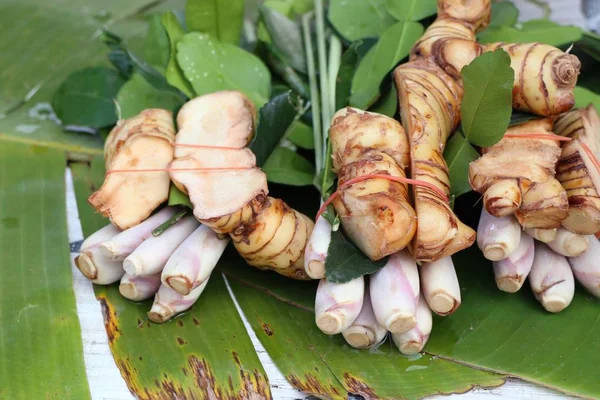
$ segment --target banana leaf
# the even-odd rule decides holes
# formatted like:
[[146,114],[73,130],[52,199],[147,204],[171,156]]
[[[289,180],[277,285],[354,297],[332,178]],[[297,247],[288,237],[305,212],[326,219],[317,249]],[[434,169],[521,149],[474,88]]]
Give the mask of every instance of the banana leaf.
[[91,0],[63,0],[50,2],[43,0],[10,0],[0,2],[0,36],[3,40],[0,62],[0,137],[24,143],[42,144],[48,147],[65,149],[73,153],[92,154],[102,154],[103,139],[98,134],[66,132],[54,114],[50,105],[52,97],[61,82],[73,71],[101,63],[108,65],[106,59],[107,49],[100,39],[101,29],[108,27],[131,38],[141,35],[147,29],[147,25],[139,20],[156,2],[151,0],[132,0],[124,3],[118,0],[97,1]]
[[0,399],[90,399],[83,357],[83,348],[70,267],[65,194],[65,152],[43,147],[0,141],[0,255],[0,341]]
[[[214,273],[205,291],[193,307],[187,312],[173,320],[161,325],[152,324],[145,314],[150,309],[151,301],[136,303],[126,300],[119,294],[117,285],[95,286],[96,296],[102,305],[109,344],[117,365],[131,392],[140,399],[173,398],[237,398],[271,399],[271,395],[268,380],[240,317],[228,292],[221,274]],[[102,183],[104,173],[102,160],[95,157],[90,166],[83,163],[71,163],[80,218],[85,237],[109,222],[100,216],[85,202],[90,193]]]
[[463,393],[474,387],[494,387],[504,383],[503,376],[474,369],[427,355],[408,357],[401,355],[389,339],[377,349],[359,351],[348,346],[340,335],[328,337],[315,326],[313,308],[316,282],[297,282],[273,274],[254,270],[244,265],[242,258],[230,256],[219,264],[225,271],[237,300],[262,344],[291,384],[299,389],[312,394],[332,398],[346,398],[347,393],[357,394],[367,398],[398,398],[415,399],[436,394]]

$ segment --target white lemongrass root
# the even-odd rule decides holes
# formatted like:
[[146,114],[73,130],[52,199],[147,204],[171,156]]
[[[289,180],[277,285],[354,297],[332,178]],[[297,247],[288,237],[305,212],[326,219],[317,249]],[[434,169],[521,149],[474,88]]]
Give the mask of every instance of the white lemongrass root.
[[157,323],[163,323],[180,313],[185,311],[192,307],[204,290],[208,282],[208,280],[201,285],[193,290],[189,295],[185,296],[164,285],[161,285],[155,297],[154,302],[148,314],[149,319]]
[[396,333],[392,334],[392,338],[401,353],[407,355],[415,354],[422,351],[429,338],[432,328],[432,313],[425,300],[424,296],[420,296],[417,307],[416,320],[416,325],[409,331],[402,333]]
[[555,313],[559,312],[566,308],[572,301],[574,294],[574,277],[566,257],[559,254],[550,249],[547,245],[540,242],[535,242],[535,253],[533,265],[529,275],[529,279],[532,290],[536,298],[547,311]]
[[535,239],[541,242],[546,243],[553,241],[556,237],[557,232],[557,228],[551,229],[525,228],[525,233]]
[[453,313],[461,305],[461,296],[459,284],[453,262],[451,257],[446,257],[439,260],[428,263],[423,263],[419,269],[421,288],[424,297],[432,311],[439,315],[445,316]]
[[522,233],[518,247],[505,259],[493,262],[493,266],[496,282],[499,289],[505,292],[514,293],[520,290],[532,267],[534,258],[534,239],[526,233]]
[[313,279],[321,279],[325,277],[325,261],[331,239],[332,228],[329,222],[321,216],[317,220],[305,250],[304,261],[304,268],[307,275]]
[[343,336],[348,344],[353,347],[360,349],[368,348],[383,341],[387,334],[387,330],[379,324],[375,317],[370,298],[369,291],[367,290],[364,295],[362,308],[358,316],[350,326],[342,332]]
[[501,260],[509,256],[517,247],[519,243],[521,234],[521,228],[515,217],[510,216],[499,218],[495,217],[490,214],[483,208],[482,210],[477,232],[477,243],[485,258],[492,261],[496,261]]
[[123,261],[123,267],[126,272],[131,275],[152,275],[161,272],[170,257],[180,244],[199,226],[199,223],[194,217],[190,216],[183,219],[165,231],[158,237],[151,236],[144,240],[140,246]]
[[593,295],[600,298],[600,243],[595,236],[588,236],[589,242],[589,246],[587,250],[579,256],[570,258],[568,260],[577,281],[589,291]]
[[84,276],[89,279],[92,283],[104,285],[116,282],[123,276],[124,273],[121,262],[110,261],[104,257],[99,248],[102,243],[112,238],[119,233],[119,230],[112,225],[107,225],[88,237],[82,244],[80,254],[74,259],[74,263]]
[[161,284],[160,277],[160,273],[144,276],[133,276],[126,273],[122,278],[119,287],[119,291],[122,296],[133,301],[142,301],[150,298],[156,294]]
[[173,216],[176,209],[172,207],[166,207],[141,223],[123,231],[111,239],[101,244],[100,249],[103,254],[107,259],[115,261],[122,261],[128,256],[146,239],[151,236],[153,230]]
[[373,309],[379,323],[392,333],[402,333],[408,331],[416,326],[416,311],[420,290],[418,269],[415,261],[406,249],[390,256],[386,265],[370,277],[370,292]]
[[188,236],[169,258],[162,272],[161,279],[163,284],[183,295],[187,295],[195,288],[201,285],[208,279],[228,244],[230,238],[220,239],[214,231],[205,225],[201,225],[192,234]]
[[556,238],[552,241],[547,243],[548,246],[557,253],[567,257],[574,257],[583,253],[588,249],[589,243],[588,236],[573,233],[561,227],[557,229]]
[[364,293],[364,278],[360,277],[345,283],[336,283],[330,282],[325,279],[320,280],[317,290],[315,304],[315,321],[320,330],[329,335],[340,333],[346,329],[352,324],[359,314],[362,308]]

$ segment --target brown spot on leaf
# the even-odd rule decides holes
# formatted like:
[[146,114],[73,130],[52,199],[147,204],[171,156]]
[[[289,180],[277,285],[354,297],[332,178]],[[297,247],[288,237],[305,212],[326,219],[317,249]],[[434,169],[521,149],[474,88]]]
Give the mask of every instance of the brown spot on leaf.
[[177,337],[177,343],[178,341],[179,345],[183,345],[188,343],[183,339],[184,338],[179,337]]
[[177,320],[177,324],[179,327],[183,327],[184,325],[182,320],[180,319]]
[[200,323],[199,320],[194,317],[193,319],[193,323],[197,326],[201,324]]
[[97,297],[100,302],[103,314],[105,327],[110,345],[112,346],[116,340],[121,334],[119,329],[116,311],[105,295],[101,294]]
[[357,377],[347,372],[344,375],[344,385],[351,393],[358,394],[362,396],[368,400],[377,399],[379,398],[372,388],[367,385],[364,381]]
[[269,324],[265,323],[262,324],[263,329],[268,336],[272,336],[274,333],[274,332]]
[[286,378],[290,384],[299,390],[306,393],[320,397],[335,399],[343,399],[347,398],[347,393],[341,393],[338,386],[330,382],[322,382],[312,374],[306,373],[303,380],[296,375],[292,374],[287,375]]

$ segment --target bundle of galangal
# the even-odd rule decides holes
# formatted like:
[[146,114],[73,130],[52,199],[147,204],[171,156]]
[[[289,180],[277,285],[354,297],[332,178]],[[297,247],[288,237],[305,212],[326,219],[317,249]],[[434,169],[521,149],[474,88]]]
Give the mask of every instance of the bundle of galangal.
[[[235,91],[222,91],[192,99],[182,107],[177,116],[178,132],[176,136],[171,113],[160,109],[145,110],[135,117],[119,122],[109,135],[105,148],[106,177],[102,187],[89,197],[89,202],[101,213],[110,219],[111,224],[85,239],[75,265],[95,284],[109,284],[120,281],[120,294],[134,301],[140,301],[154,296],[154,303],[148,315],[154,322],[163,322],[192,306],[201,294],[230,239],[238,252],[251,265],[297,279],[310,279],[304,272],[304,249],[313,227],[312,221],[306,216],[292,209],[280,199],[269,197],[266,176],[256,165],[255,156],[247,147],[255,132],[257,115],[255,107],[242,93]],[[171,181],[188,196],[193,206],[193,217],[175,207],[165,207],[157,211],[168,198]]]
[[[346,283],[336,283],[325,280],[324,266],[332,228],[324,218],[318,219],[306,253],[305,268],[310,277],[321,278],[315,306],[317,326],[326,334],[342,333],[351,346],[362,348],[378,345],[389,331],[401,352],[408,354],[423,350],[432,328],[431,311],[443,316],[453,313],[460,306],[461,294],[451,255],[474,244],[476,233],[459,220],[449,205],[450,190],[447,166],[442,155],[447,140],[459,124],[463,89],[460,70],[482,53],[502,48],[509,54],[515,75],[513,90],[513,108],[535,114],[538,118],[510,128],[498,144],[482,150],[482,157],[470,165],[470,181],[474,190],[483,195],[484,207],[478,231],[478,244],[487,258],[493,260],[498,286],[505,291],[518,291],[531,269],[530,282],[535,295],[548,311],[556,312],[566,307],[573,295],[573,273],[594,295],[600,293],[600,267],[593,266],[591,253],[598,254],[600,247],[592,234],[600,230],[598,208],[598,160],[600,126],[594,108],[566,113],[575,105],[573,92],[580,66],[578,58],[554,47],[537,43],[479,45],[474,35],[489,23],[491,8],[490,0],[438,0],[438,17],[412,49],[409,61],[397,67],[393,73],[398,93],[401,123],[385,116],[350,108],[339,110],[333,118],[329,134],[333,151],[333,166],[338,175],[338,191],[333,203],[345,235],[373,261],[389,256],[388,264],[369,277],[361,277]],[[568,143],[555,135],[573,138]]]

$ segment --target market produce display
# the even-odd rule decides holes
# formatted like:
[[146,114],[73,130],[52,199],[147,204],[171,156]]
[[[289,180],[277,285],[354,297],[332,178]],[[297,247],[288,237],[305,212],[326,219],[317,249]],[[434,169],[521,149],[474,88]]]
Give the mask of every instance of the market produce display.
[[[41,118],[44,132],[56,124],[62,139],[32,150],[40,160],[53,160],[52,184],[39,162],[35,177],[22,184],[0,181],[9,198],[0,229],[8,238],[37,240],[38,233],[19,230],[30,218],[18,206],[21,196],[57,189],[66,165],[71,169],[85,240],[72,244],[75,266],[92,284],[102,308],[110,349],[130,391],[138,398],[276,398],[243,324],[247,322],[292,387],[320,398],[419,398],[499,385],[510,375],[571,393],[595,398],[600,387],[585,371],[600,360],[587,349],[598,347],[597,309],[600,296],[600,121],[594,72],[600,57],[600,36],[545,20],[517,22],[518,10],[506,0],[395,0],[366,2],[355,0],[284,0],[213,2],[186,0],[184,10],[176,3],[154,4],[131,15],[149,15],[148,23],[120,15],[94,25],[94,39],[107,45],[109,64],[60,75],[48,64],[55,79],[28,110],[28,118]],[[47,308],[27,293],[30,266],[41,263],[22,250],[7,262],[26,266],[10,272],[4,288],[20,305],[2,339],[24,329],[23,342],[36,337],[28,327],[44,311],[52,321],[62,321],[64,310],[50,301],[56,288],[46,287]],[[45,389],[0,371],[0,386],[35,399]],[[39,87],[16,102],[16,109],[0,107],[0,140],[7,140],[3,132]],[[30,146],[41,132],[19,119],[15,146]],[[45,222],[39,224],[41,253],[55,246],[52,232]],[[27,165],[22,160],[0,166],[4,172]],[[43,265],[42,280],[54,275]]]

